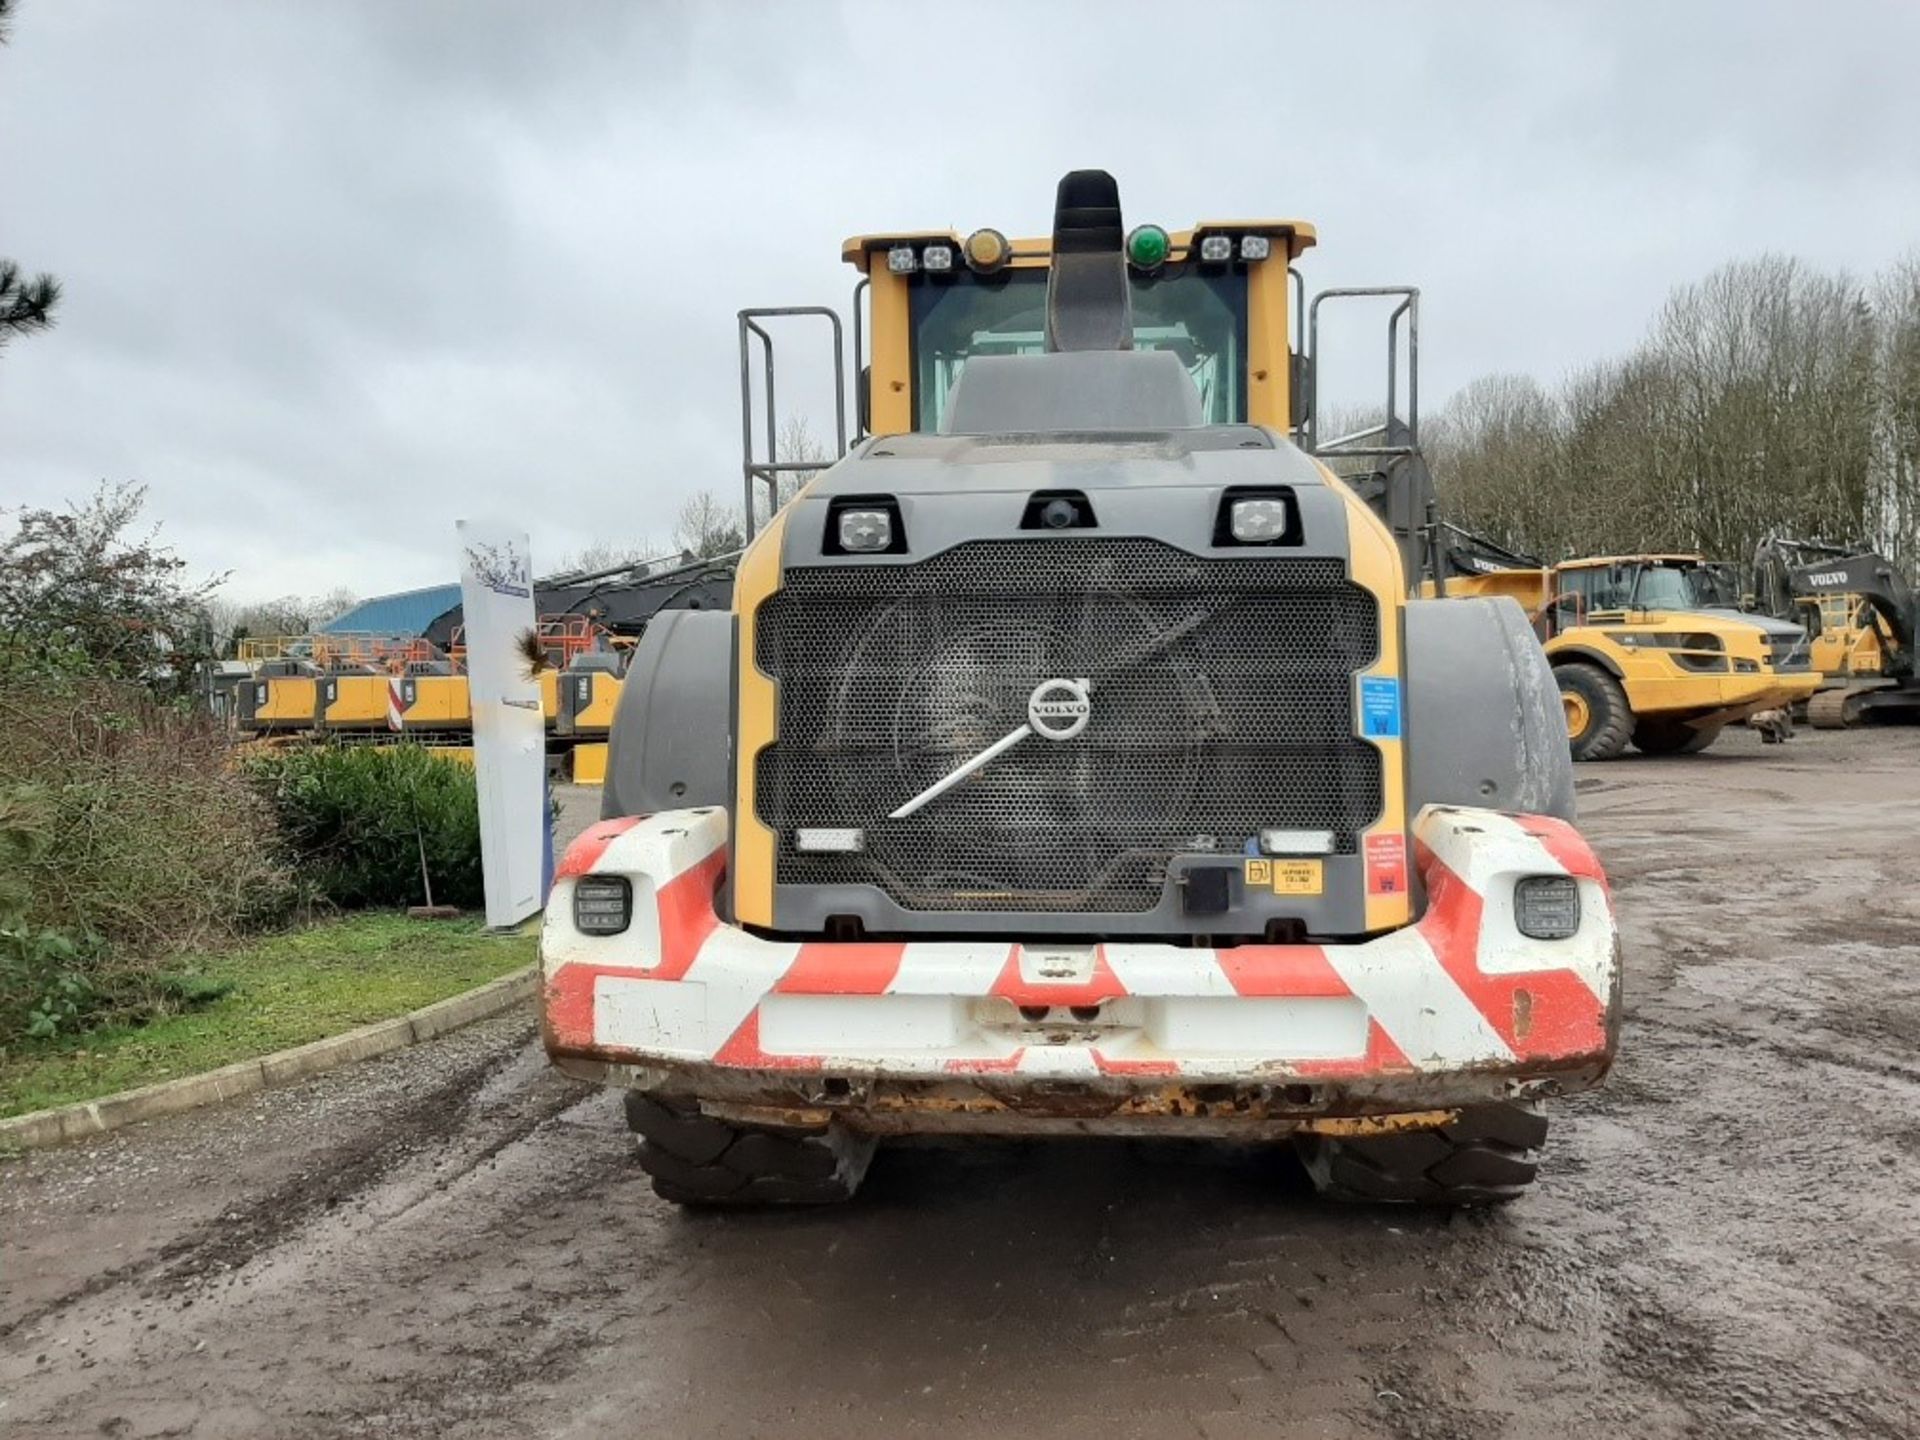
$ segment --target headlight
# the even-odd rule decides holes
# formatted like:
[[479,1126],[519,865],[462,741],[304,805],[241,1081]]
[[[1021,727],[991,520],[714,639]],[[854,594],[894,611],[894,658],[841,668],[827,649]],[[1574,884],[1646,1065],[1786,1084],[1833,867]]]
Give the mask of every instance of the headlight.
[[857,553],[873,553],[887,551],[891,545],[893,537],[891,516],[885,509],[845,509],[838,514],[838,536],[841,546],[845,551]]
[[624,876],[587,875],[576,882],[573,894],[573,920],[576,929],[584,934],[617,935],[627,930],[631,921],[632,901],[631,885]]
[[1242,543],[1263,543],[1278,540],[1286,534],[1291,510],[1286,501],[1276,498],[1252,498],[1233,501],[1229,507],[1229,528],[1234,539]]
[[1234,245],[1231,236],[1216,234],[1204,237],[1200,243],[1199,250],[1201,260],[1210,263],[1224,263],[1232,257]]
[[1525,877],[1516,883],[1514,895],[1516,923],[1522,934],[1534,939],[1549,940],[1569,938],[1578,931],[1580,923],[1580,901],[1577,881],[1569,875]]
[[1259,831],[1258,843],[1262,853],[1271,856],[1304,856],[1332,854],[1334,847],[1334,836],[1330,830],[1317,830],[1264,828]]
[[922,253],[921,260],[924,269],[931,273],[949,272],[953,269],[954,259],[953,249],[950,245],[940,244],[929,244]]
[[1243,261],[1263,261],[1269,258],[1271,251],[1270,237],[1260,235],[1246,235],[1241,238],[1239,249],[1239,258]]
[[858,854],[865,850],[865,832],[858,828],[803,828],[794,831],[794,848],[803,853],[828,854]]
[[888,251],[888,269],[893,274],[907,274],[915,272],[919,267],[918,257],[912,245],[894,245]]

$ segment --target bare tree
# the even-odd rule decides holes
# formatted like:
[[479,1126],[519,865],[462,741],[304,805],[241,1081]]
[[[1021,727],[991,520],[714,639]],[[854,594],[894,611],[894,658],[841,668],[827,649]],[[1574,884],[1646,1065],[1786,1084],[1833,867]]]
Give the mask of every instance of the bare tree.
[[674,547],[665,542],[644,538],[638,541],[624,542],[609,540],[595,541],[566,557],[557,568],[563,573],[604,571],[657,559],[671,552]]
[[[1524,377],[1496,376],[1474,382],[1449,401],[1432,428],[1432,459],[1442,498],[1451,514],[1502,541],[1549,556],[1678,549],[1743,560],[1767,532],[1912,534],[1912,469],[1902,490],[1899,456],[1911,468],[1920,432],[1920,264],[1881,280],[1874,308],[1850,276],[1821,274],[1790,258],[1765,256],[1721,267],[1698,283],[1676,288],[1630,355],[1576,372],[1551,394]],[[1896,420],[1895,379],[1906,367],[1911,423]],[[1910,317],[1904,340],[1894,339],[1902,312]]]
[[738,551],[744,544],[744,535],[738,511],[722,502],[711,490],[702,490],[687,500],[680,510],[674,533],[674,541],[697,558],[703,559]]
[[1884,551],[1912,570],[1920,567],[1920,249],[1915,249],[1880,276],[1873,295],[1879,323],[1877,369],[1879,382],[1873,491],[1865,530],[1877,539]]

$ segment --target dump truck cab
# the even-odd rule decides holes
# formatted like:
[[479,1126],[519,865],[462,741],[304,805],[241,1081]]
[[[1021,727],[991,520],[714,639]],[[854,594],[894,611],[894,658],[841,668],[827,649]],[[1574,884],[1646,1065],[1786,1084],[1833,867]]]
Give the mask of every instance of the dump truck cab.
[[742,311],[743,477],[755,535],[737,570],[732,613],[662,612],[638,642],[613,730],[603,817],[563,857],[543,928],[543,1027],[549,1054],[567,1072],[625,1087],[642,1160],[660,1193],[683,1204],[827,1200],[851,1195],[879,1135],[922,1132],[1213,1135],[1295,1141],[1322,1190],[1347,1197],[1464,1203],[1510,1198],[1534,1176],[1546,1097],[1598,1083],[1611,1063],[1617,1019],[1617,934],[1600,867],[1572,827],[1571,773],[1550,668],[1511,601],[1411,601],[1397,531],[1288,433],[1310,426],[1289,264],[1314,238],[1296,221],[1124,229],[1112,179],[1079,171],[1062,181],[1049,240],[893,231],[847,243],[860,274],[853,437],[783,508],[770,504],[794,463],[774,458],[772,322],[833,315],[815,308]]

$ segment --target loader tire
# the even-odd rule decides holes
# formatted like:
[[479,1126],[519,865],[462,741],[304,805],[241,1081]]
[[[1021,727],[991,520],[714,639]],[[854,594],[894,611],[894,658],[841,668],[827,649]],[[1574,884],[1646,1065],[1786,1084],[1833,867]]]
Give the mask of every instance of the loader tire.
[[630,1090],[625,1099],[626,1119],[638,1138],[638,1159],[658,1195],[679,1205],[698,1207],[826,1204],[851,1199],[865,1173],[875,1147],[874,1137],[856,1134],[835,1123],[809,1129],[742,1125],[702,1114],[696,1101]]
[[1723,727],[1717,725],[1699,729],[1676,722],[1644,719],[1635,726],[1632,736],[1633,747],[1650,756],[1699,753],[1710,747],[1720,736]]
[[1614,759],[1624,751],[1634,729],[1634,719],[1624,690],[1615,678],[1597,666],[1576,662],[1558,666],[1554,673],[1562,698],[1573,760],[1594,761]]
[[1298,1136],[1295,1143],[1308,1174],[1321,1196],[1345,1202],[1466,1206],[1502,1203],[1518,1197],[1534,1181],[1549,1122],[1534,1103],[1512,1102],[1468,1108],[1446,1127],[1361,1137]]

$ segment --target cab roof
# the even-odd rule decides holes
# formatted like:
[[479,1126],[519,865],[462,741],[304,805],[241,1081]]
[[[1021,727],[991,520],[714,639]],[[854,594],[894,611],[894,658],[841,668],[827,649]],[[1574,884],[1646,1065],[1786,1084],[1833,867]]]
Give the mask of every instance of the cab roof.
[[[1290,261],[1318,243],[1315,227],[1306,221],[1278,219],[1205,220],[1186,230],[1169,232],[1173,259],[1183,258],[1183,253],[1208,233],[1255,234],[1272,238]],[[893,230],[850,237],[842,243],[842,260],[863,268],[866,254],[902,243],[924,244],[946,239],[959,250],[966,237],[954,230]],[[1051,236],[1011,240],[1012,264],[1035,264],[1051,255]]]
[[1645,553],[1634,555],[1585,557],[1560,562],[1554,567],[1561,570],[1599,567],[1617,564],[1648,563],[1677,563],[1702,565],[1706,563],[1704,556],[1697,553]]

